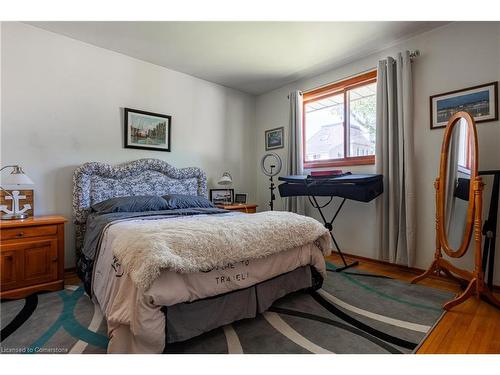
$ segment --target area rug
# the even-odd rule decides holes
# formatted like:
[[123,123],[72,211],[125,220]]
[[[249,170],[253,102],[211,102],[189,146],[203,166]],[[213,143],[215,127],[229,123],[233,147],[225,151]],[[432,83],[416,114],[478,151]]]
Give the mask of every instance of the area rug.
[[[297,292],[276,301],[270,310],[254,319],[246,319],[212,331],[187,341],[168,345],[166,353],[249,353],[289,354],[312,353],[364,354],[387,353],[397,354],[414,352],[443,315],[442,304],[453,297],[453,293],[395,280],[382,276],[352,271],[339,273],[335,272],[335,265],[328,263],[328,276],[321,289],[315,292]],[[106,326],[101,313],[84,293],[82,286],[71,286],[60,292],[35,294],[22,300],[1,302],[1,353],[105,353],[107,345]]]

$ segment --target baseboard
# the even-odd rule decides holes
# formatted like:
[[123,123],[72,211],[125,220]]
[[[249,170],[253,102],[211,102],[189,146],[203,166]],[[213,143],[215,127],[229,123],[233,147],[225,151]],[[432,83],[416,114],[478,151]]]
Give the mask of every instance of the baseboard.
[[366,261],[379,264],[391,266],[391,267],[401,269],[407,272],[413,273],[416,274],[420,274],[424,272],[425,270],[418,268],[414,267],[410,267],[393,263],[390,263],[390,262],[377,259],[351,254],[343,252],[344,255],[354,259],[356,259],[360,261]]
[[[402,270],[403,271],[411,273],[417,275],[421,274],[427,270],[414,267],[410,267],[393,263],[386,261],[366,257],[347,253],[343,252],[344,255],[348,257],[356,260],[385,265]],[[450,279],[445,278],[433,275],[428,276],[438,280],[444,280],[449,281],[453,283],[454,282]],[[500,286],[493,284],[493,292],[500,292]]]

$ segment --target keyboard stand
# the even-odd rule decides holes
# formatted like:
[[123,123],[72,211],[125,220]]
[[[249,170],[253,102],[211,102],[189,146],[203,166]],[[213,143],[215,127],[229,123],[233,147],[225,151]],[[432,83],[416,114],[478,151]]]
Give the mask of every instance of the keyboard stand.
[[332,232],[333,228],[333,223],[337,217],[343,206],[347,198],[344,198],[339,206],[336,211],[333,217],[330,221],[327,220],[322,210],[324,208],[328,206],[333,200],[333,196],[331,196],[329,201],[325,205],[321,206],[319,205],[315,196],[308,196],[310,202],[313,207],[317,209],[324,223],[324,225],[329,231],[331,237],[338,253],[343,261],[344,266],[340,267],[335,270],[337,272],[341,272],[351,267],[359,265],[359,261],[355,261],[349,264],[347,263],[345,258],[339,247],[337,242]]

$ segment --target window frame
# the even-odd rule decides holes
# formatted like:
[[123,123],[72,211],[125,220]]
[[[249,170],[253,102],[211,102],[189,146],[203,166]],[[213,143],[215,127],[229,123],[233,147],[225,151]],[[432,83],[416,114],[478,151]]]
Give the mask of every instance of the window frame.
[[[302,147],[302,153],[303,167],[309,169],[331,167],[361,165],[371,165],[375,164],[375,155],[357,156],[347,156],[350,145],[348,142],[348,109],[347,92],[352,89],[377,82],[377,71],[373,70],[368,72],[337,82],[303,93],[302,116]],[[332,159],[317,161],[306,161],[306,114],[305,107],[307,103],[335,95],[343,92],[344,100],[344,116],[343,120],[344,134],[344,158],[340,159]]]

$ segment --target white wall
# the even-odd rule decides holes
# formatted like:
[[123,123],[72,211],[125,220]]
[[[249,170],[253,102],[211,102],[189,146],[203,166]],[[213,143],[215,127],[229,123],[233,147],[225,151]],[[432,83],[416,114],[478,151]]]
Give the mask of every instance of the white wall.
[[[381,52],[315,77],[299,81],[258,97],[256,103],[252,96],[24,24],[2,22],[1,27],[1,164],[20,163],[35,182],[35,210],[37,214],[62,214],[71,218],[71,175],[77,166],[86,161],[122,162],[144,157],[157,157],[179,167],[199,166],[207,171],[210,185],[214,186],[216,178],[226,169],[233,174],[235,189],[249,193],[249,200],[258,202],[260,210],[266,209],[269,198],[267,178],[260,172],[260,159],[264,152],[264,130],[285,125],[285,144],[287,140],[288,112],[287,94],[294,89],[305,90],[344,78],[376,66],[377,60],[405,49],[419,49],[422,55],[414,62],[416,176],[417,180],[417,253],[416,266],[424,268],[431,262],[434,250],[434,192],[432,184],[437,173],[439,153],[443,130],[429,130],[429,95],[500,79],[500,23],[454,23],[420,35]],[[126,149],[122,148],[122,110],[124,106],[173,115],[171,153]],[[374,202],[367,204],[349,201],[337,221],[335,232],[345,252],[376,258],[377,237]],[[500,169],[500,122],[479,123],[480,169]],[[74,266],[73,227],[70,223],[67,227],[66,267]],[[485,208],[489,203],[491,179],[486,179]],[[497,256],[496,283],[500,285],[500,256]],[[374,171],[372,166],[348,168],[353,171]],[[286,149],[276,150],[286,161]],[[278,194],[277,208],[283,207]]]
[[[1,155],[2,165],[13,163],[21,164],[35,183],[35,214],[61,214],[71,219],[72,173],[77,166],[88,161],[108,162],[113,164],[143,158],[160,158],[178,167],[199,166],[207,172],[209,186],[214,187],[218,177],[227,169],[232,173],[235,191],[248,192],[250,200],[255,200],[254,97],[231,89],[49,32],[25,24],[3,22],[1,36],[1,78],[2,132]],[[143,150],[123,149],[123,106],[172,115],[172,153]],[[73,224],[66,225],[66,267],[74,267],[74,247]]]
[[[288,105],[287,94],[293,90],[306,90],[345,78],[375,67],[378,60],[406,49],[418,49],[421,53],[413,65],[415,116],[414,114],[415,159],[417,190],[417,248],[416,267],[426,268],[432,260],[434,251],[434,193],[433,182],[438,172],[439,152],[444,130],[429,130],[429,96],[440,93],[498,80],[500,79],[500,23],[485,23],[461,22],[450,24],[415,37],[383,51],[313,78],[298,81],[258,97],[256,118],[257,136],[257,163],[265,152],[263,139],[265,130],[280,126],[288,127]],[[336,222],[335,234],[345,252],[375,258],[377,254],[377,235],[375,219],[375,202],[367,204],[348,201]],[[480,162],[480,169],[500,169],[500,122],[478,123]],[[261,209],[268,203],[268,181],[257,166],[257,199]],[[486,177],[485,208],[489,206],[491,179]],[[500,257],[497,253],[495,283],[500,284]],[[373,172],[373,165],[363,167],[343,168],[347,170]],[[471,252],[462,262],[472,266]],[[278,151],[286,161],[286,148]],[[278,197],[277,206],[281,208],[281,199]]]

